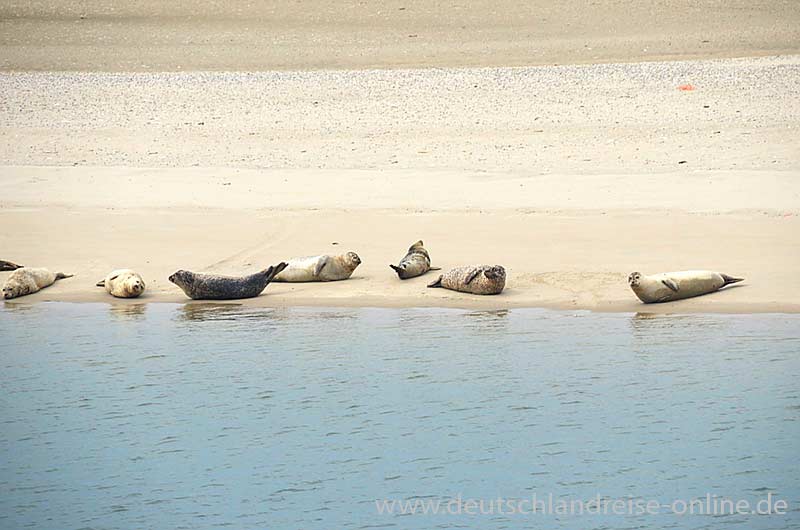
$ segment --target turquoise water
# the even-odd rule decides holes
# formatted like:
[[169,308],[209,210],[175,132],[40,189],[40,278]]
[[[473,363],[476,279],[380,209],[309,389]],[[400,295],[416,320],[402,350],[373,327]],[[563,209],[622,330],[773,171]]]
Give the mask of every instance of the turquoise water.
[[[645,528],[776,529],[800,526],[800,315],[716,315],[658,316],[522,310],[483,312],[437,309],[261,309],[203,304],[118,306],[50,303],[6,306],[0,313],[0,528],[174,529],[505,528]],[[592,499],[693,500],[707,494],[756,502],[769,494],[789,503],[784,515],[578,514],[379,515],[375,501],[519,498]]]

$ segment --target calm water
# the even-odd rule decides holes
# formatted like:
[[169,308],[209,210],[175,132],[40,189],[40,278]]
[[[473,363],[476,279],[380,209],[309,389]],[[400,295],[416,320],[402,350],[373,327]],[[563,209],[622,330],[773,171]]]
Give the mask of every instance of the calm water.
[[[7,305],[0,312],[0,528],[184,529],[500,528],[664,528],[757,529],[800,528],[800,315],[726,316],[720,315],[658,316],[551,312],[534,310],[491,312],[427,309],[249,309],[236,306],[151,304],[118,307],[63,304]],[[376,499],[429,500],[545,497],[552,492],[556,499],[655,499],[666,504],[710,494],[755,502],[770,493],[790,504],[787,515],[509,515],[378,515]]]

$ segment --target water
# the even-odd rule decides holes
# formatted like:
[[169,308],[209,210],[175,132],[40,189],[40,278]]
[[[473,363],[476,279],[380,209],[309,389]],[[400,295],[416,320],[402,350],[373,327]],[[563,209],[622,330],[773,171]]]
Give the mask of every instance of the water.
[[[434,309],[261,309],[203,304],[114,306],[62,304],[7,305],[0,313],[0,528],[91,529],[177,528],[206,529],[485,528],[660,528],[759,529],[800,528],[800,315],[718,315],[658,316],[521,310],[486,312]],[[708,494],[754,502],[770,494],[790,504],[785,515],[584,514],[380,515],[374,501],[520,498],[591,499],[691,500]]]

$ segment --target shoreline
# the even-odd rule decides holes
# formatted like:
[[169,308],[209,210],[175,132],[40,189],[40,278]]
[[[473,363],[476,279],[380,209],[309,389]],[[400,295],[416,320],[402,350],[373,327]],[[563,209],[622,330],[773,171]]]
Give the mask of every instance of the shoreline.
[[[417,298],[396,298],[381,302],[376,298],[366,301],[355,301],[345,298],[320,300],[313,298],[294,298],[266,293],[252,299],[230,300],[193,300],[177,295],[149,295],[134,299],[118,299],[104,293],[77,296],[69,295],[48,298],[41,292],[5,302],[1,310],[8,311],[24,310],[26,306],[49,303],[58,304],[100,304],[119,309],[136,308],[151,304],[162,304],[184,306],[203,306],[214,307],[231,306],[264,309],[296,308],[399,309],[450,309],[468,311],[489,312],[522,309],[570,312],[652,315],[693,315],[697,314],[746,315],[788,315],[800,313],[800,304],[773,304],[763,303],[753,304],[731,303],[700,303],[690,307],[680,301],[656,304],[643,304],[634,298],[633,302],[619,302],[593,307],[583,307],[561,302],[545,303],[533,305],[504,301],[498,304],[490,301],[474,300],[477,295],[461,300],[433,301],[427,304],[420,304]],[[499,298],[494,295],[485,298]],[[696,299],[686,299],[691,302]]]

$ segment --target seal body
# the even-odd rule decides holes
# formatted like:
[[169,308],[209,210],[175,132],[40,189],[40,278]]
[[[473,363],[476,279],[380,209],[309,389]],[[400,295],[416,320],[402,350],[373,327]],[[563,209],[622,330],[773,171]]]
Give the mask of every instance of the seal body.
[[274,281],[281,282],[296,282],[335,281],[348,279],[361,262],[359,256],[353,252],[348,252],[339,256],[323,255],[289,259],[288,266],[276,276]]
[[104,287],[106,291],[114,297],[123,298],[135,298],[141,295],[144,291],[146,286],[144,281],[140,275],[134,271],[129,269],[119,269],[111,272],[102,280],[95,285],[100,287]]
[[710,293],[718,290],[725,286],[742,281],[744,278],[735,278],[718,272],[702,270],[692,270],[648,275],[643,275],[638,272],[631,273],[628,278],[629,285],[638,298],[645,303],[652,303],[665,302],[698,296]]
[[389,265],[398,275],[401,280],[416,277],[426,273],[430,270],[438,270],[440,269],[431,267],[430,255],[424,247],[423,241],[419,240],[410,247],[405,255],[400,261],[398,265]]
[[0,271],[12,271],[24,267],[22,266],[8,261],[0,260]]
[[235,277],[198,273],[182,270],[177,271],[169,277],[169,281],[179,286],[189,298],[201,300],[225,300],[249,298],[258,296],[274,278],[278,274],[286,267],[286,263],[282,262],[277,265],[273,266],[249,276],[241,277]]
[[71,277],[71,274],[65,274],[60,272],[54,273],[45,268],[22,267],[13,271],[6,282],[3,288],[3,293],[4,299],[10,299],[31,294],[51,285],[57,280]]
[[499,294],[505,287],[506,273],[504,267],[497,265],[492,266],[486,265],[477,265],[454,268],[442,275],[435,281],[428,285],[428,287],[440,287],[452,290],[474,294],[487,295]]

